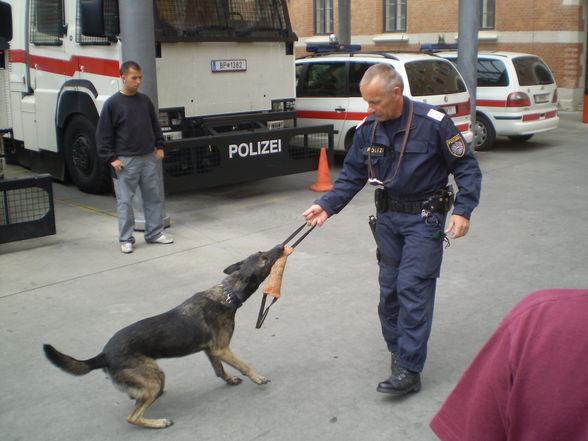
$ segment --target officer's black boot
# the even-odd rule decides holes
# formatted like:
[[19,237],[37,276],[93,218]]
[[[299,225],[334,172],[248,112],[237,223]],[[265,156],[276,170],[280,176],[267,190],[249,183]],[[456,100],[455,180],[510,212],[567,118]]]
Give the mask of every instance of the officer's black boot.
[[397,356],[392,352],[392,375],[386,380],[378,384],[377,391],[383,393],[387,393],[396,396],[400,396],[412,392],[417,392],[421,389],[420,373],[411,371],[397,364]]

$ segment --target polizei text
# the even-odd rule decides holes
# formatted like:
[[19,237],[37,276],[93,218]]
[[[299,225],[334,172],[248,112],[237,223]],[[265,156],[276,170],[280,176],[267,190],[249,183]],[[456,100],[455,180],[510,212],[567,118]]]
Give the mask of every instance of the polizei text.
[[237,144],[229,144],[229,159],[233,159],[237,155],[243,158],[252,156],[281,153],[281,139],[274,139],[272,140],[266,140]]

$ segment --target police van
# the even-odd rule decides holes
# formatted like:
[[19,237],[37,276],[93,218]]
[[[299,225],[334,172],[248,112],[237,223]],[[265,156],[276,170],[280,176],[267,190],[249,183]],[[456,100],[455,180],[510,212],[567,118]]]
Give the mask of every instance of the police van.
[[360,80],[367,69],[378,62],[392,65],[404,80],[404,95],[412,99],[440,107],[449,115],[467,142],[471,143],[473,136],[470,126],[470,96],[462,77],[452,63],[442,58],[426,54],[394,52],[343,52],[339,51],[323,53],[319,52],[296,60],[296,79],[297,113],[299,125],[304,127],[320,123],[331,123],[334,127],[335,152],[346,152],[352,143],[356,125],[367,116],[367,103],[362,99],[359,88]]
[[[491,149],[497,136],[505,136],[514,141],[526,141],[536,134],[556,129],[559,121],[557,106],[558,102],[557,86],[552,73],[547,65],[540,57],[531,54],[500,51],[480,51],[477,60],[476,119],[476,150],[482,151]],[[435,54],[457,63],[457,51],[443,51]]]
[[[97,156],[94,133],[101,109],[106,99],[121,88],[119,69],[125,44],[147,41],[154,46],[160,123],[166,138],[163,169],[166,192],[212,186],[317,169],[320,147],[328,147],[332,137],[332,127],[297,127],[295,111],[294,42],[297,38],[291,27],[286,0],[237,1],[225,0],[145,0],[121,9],[118,0],[0,0],[0,130],[5,132],[4,146],[10,159],[36,171],[49,173],[59,180],[70,178],[83,191],[94,193],[107,191],[111,184],[107,167]],[[142,10],[153,11],[154,28],[145,29],[135,25],[131,34],[128,25]],[[126,29],[127,41],[120,39]]]

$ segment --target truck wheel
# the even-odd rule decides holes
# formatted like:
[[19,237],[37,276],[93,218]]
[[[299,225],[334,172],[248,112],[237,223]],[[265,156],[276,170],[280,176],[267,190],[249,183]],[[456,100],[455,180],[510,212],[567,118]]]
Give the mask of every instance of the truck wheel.
[[496,133],[494,128],[489,120],[485,116],[481,114],[477,114],[475,124],[476,133],[475,150],[478,151],[487,151],[491,149],[495,141],[496,137]]
[[64,137],[64,149],[66,165],[70,176],[73,181],[80,190],[89,193],[96,194],[105,193],[111,189],[111,184],[105,163],[98,157],[97,152],[95,138],[95,127],[88,119],[78,114],[67,124]]

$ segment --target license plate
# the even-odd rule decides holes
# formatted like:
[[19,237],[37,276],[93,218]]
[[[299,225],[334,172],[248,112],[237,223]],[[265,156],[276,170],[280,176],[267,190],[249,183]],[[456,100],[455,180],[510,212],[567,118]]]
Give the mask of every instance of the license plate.
[[534,100],[536,104],[547,103],[549,100],[549,94],[536,94],[538,95],[534,95]]
[[444,106],[443,108],[449,116],[452,116],[456,114],[457,112],[457,107],[455,106]]

